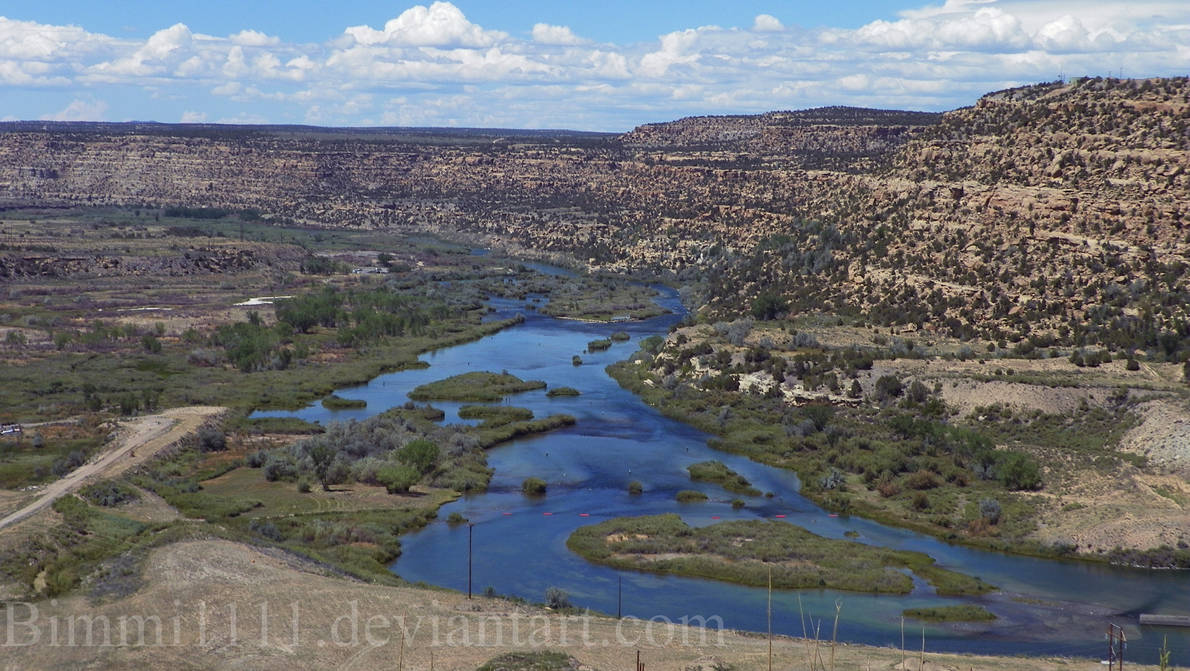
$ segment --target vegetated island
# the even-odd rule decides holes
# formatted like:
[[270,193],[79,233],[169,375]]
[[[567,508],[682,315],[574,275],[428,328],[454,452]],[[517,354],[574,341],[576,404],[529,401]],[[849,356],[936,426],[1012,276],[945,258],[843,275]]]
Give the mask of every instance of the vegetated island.
[[906,617],[918,620],[933,622],[968,622],[993,621],[998,617],[982,606],[974,604],[960,604],[954,605],[934,607],[905,609],[902,614]]
[[719,485],[729,492],[753,496],[760,496],[761,492],[757,489],[746,479],[726,466],[721,462],[712,460],[692,464],[687,467],[691,480],[709,482]]
[[549,390],[546,395],[551,398],[558,397],[575,397],[582,394],[575,388],[563,386],[564,387],[557,387]]
[[616,519],[576,529],[567,540],[567,547],[587,560],[616,568],[718,580],[752,586],[766,586],[771,571],[773,587],[785,589],[823,588],[858,592],[908,594],[913,588],[913,579],[901,569],[908,569],[934,586],[939,594],[957,596],[982,594],[997,589],[980,579],[937,567],[931,557],[922,553],[881,548],[850,541],[824,538],[795,525],[775,521],[751,520],[722,522],[699,528],[691,528],[675,514]]
[[703,492],[695,490],[680,490],[675,496],[675,500],[680,503],[699,503],[707,501],[709,497]]
[[608,350],[612,345],[612,339],[597,339],[588,342],[587,347],[588,352],[592,353],[594,352]]
[[516,376],[505,373],[479,372],[469,372],[418,386],[408,395],[412,400],[435,401],[485,402],[496,402],[508,395],[546,388],[546,382],[538,380],[525,381]]
[[527,408],[509,406],[465,405],[458,410],[458,416],[463,419],[477,419],[482,420],[481,427],[483,428],[499,426],[513,422],[532,420],[535,414]]
[[361,409],[367,407],[367,401],[360,399],[349,399],[333,394],[321,400],[321,405],[325,408],[330,410]]

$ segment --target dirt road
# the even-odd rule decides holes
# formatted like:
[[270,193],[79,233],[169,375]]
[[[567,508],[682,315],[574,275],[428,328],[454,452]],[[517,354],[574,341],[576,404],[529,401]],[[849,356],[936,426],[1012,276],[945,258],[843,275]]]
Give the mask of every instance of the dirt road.
[[49,484],[36,500],[0,520],[0,530],[14,525],[51,505],[57,499],[76,490],[90,481],[117,475],[155,455],[158,451],[197,429],[205,420],[226,410],[220,407],[195,406],[170,409],[159,414],[136,418],[122,423],[114,440],[100,455],[59,480]]

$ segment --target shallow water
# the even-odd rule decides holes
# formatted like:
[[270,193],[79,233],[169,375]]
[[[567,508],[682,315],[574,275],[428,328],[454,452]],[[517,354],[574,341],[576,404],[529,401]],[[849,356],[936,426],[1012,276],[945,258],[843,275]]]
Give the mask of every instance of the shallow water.
[[[254,416],[292,416],[323,422],[366,417],[404,403],[410,390],[421,384],[468,371],[491,370],[578,388],[582,396],[549,399],[544,390],[511,396],[505,403],[530,408],[538,417],[565,412],[578,418],[576,426],[506,444],[487,453],[495,474],[488,493],[466,497],[441,509],[440,520],[457,511],[474,523],[473,587],[476,594],[491,586],[497,593],[541,601],[548,586],[564,589],[576,606],[617,613],[617,588],[622,578],[622,613],[643,618],[721,617],[727,628],[765,631],[765,590],[710,581],[619,571],[586,562],[565,548],[566,537],[578,526],[615,516],[678,512],[690,524],[701,525],[724,519],[783,518],[821,535],[840,538],[848,531],[859,532],[858,541],[928,553],[943,566],[978,576],[1000,587],[1003,592],[974,599],[941,598],[923,582],[908,596],[878,596],[821,590],[800,591],[802,611],[830,627],[836,602],[841,603],[840,640],[881,645],[899,645],[902,608],[965,602],[981,603],[1001,618],[994,623],[954,627],[926,626],[928,650],[1101,657],[1105,647],[1103,634],[1109,621],[1127,626],[1130,659],[1154,661],[1163,636],[1168,636],[1176,664],[1190,660],[1190,631],[1137,626],[1140,612],[1190,613],[1190,572],[1145,571],[1075,562],[1016,557],[950,545],[934,538],[856,518],[831,516],[798,494],[798,480],[793,474],[708,448],[704,433],[661,415],[610,379],[603,368],[635,351],[640,338],[665,333],[683,311],[674,292],[664,289],[660,302],[676,313],[641,322],[609,325],[556,319],[525,310],[522,301],[493,299],[494,319],[524,313],[526,322],[477,341],[421,356],[431,367],[383,375],[362,386],[338,390],[340,397],[367,400],[367,409],[332,411],[315,404],[298,412],[260,412]],[[467,527],[438,523],[403,537],[403,554],[391,568],[405,579],[467,590]],[[745,497],[746,508],[735,510],[729,503],[735,496],[710,483],[690,482],[685,466],[708,459],[719,459],[773,498]],[[802,635],[797,591],[774,593],[774,631]],[[617,331],[628,331],[633,338],[604,352],[586,353],[585,343]],[[548,496],[532,499],[519,494],[520,482],[531,475],[549,482]],[[677,504],[673,496],[680,489],[698,489],[711,497],[707,503]],[[910,642],[920,646],[921,624],[906,622]],[[461,403],[436,403],[454,423]],[[639,479],[646,489],[642,496],[627,495],[627,484]],[[583,358],[581,367],[570,364],[574,353]]]

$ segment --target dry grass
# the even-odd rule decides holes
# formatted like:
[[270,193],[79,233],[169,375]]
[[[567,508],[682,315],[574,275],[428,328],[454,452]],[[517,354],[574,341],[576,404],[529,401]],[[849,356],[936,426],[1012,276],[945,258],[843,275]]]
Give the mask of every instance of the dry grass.
[[355,483],[333,486],[331,491],[323,491],[317,487],[306,493],[299,492],[293,482],[268,482],[259,469],[241,467],[202,483],[204,492],[213,496],[258,501],[263,505],[244,514],[245,517],[271,517],[301,514],[334,513],[401,508],[434,508],[455,497],[453,492],[418,488],[410,495],[389,495],[384,487]]

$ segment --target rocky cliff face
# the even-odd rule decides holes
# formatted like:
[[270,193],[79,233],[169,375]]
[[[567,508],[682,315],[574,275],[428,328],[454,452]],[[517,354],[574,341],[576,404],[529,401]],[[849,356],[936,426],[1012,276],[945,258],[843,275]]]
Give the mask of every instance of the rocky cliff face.
[[835,108],[739,117],[703,117],[643,126],[615,140],[565,136],[412,137],[371,133],[308,135],[264,129],[236,134],[216,128],[113,132],[93,127],[9,125],[0,136],[0,201],[11,204],[252,207],[272,217],[321,226],[410,227],[494,241],[538,254],[564,254],[610,269],[646,268],[710,280],[709,307],[726,314],[744,307],[763,288],[784,293],[799,307],[861,313],[874,321],[1012,340],[1041,334],[1061,342],[1124,340],[1135,343],[1190,337],[1187,221],[1190,217],[1190,83],[1179,80],[1087,80],[991,93],[972,107],[938,115]]

